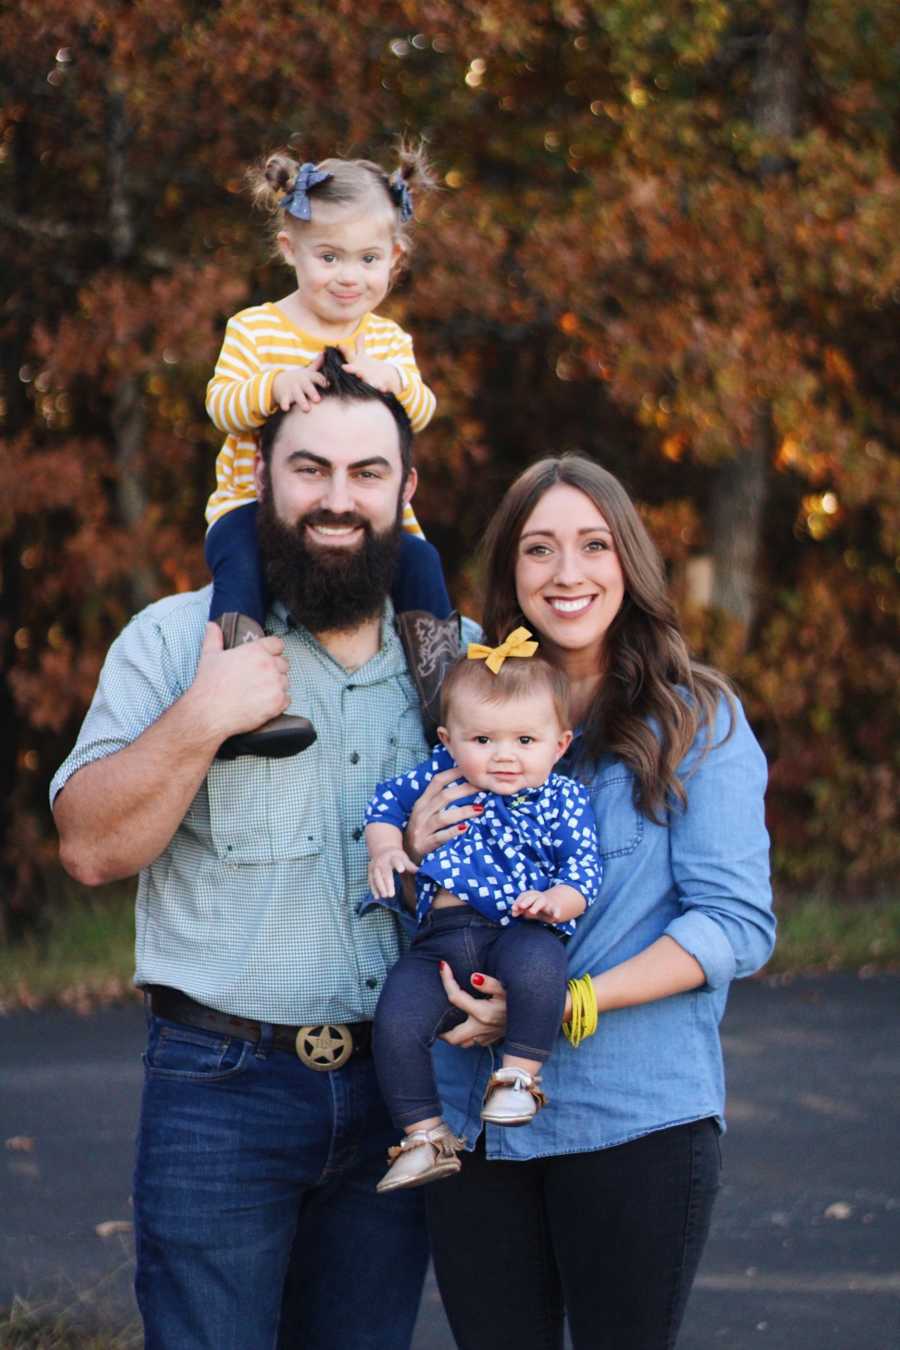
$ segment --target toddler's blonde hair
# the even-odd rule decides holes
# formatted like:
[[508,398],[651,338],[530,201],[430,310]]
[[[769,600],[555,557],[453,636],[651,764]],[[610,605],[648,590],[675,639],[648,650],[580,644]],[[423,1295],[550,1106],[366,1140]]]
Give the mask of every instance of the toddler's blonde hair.
[[[308,190],[313,214],[317,202],[335,205],[361,204],[371,199],[375,210],[382,209],[391,217],[393,237],[402,250],[394,268],[394,277],[406,265],[411,251],[411,222],[402,220],[400,204],[395,195],[403,185],[416,201],[437,187],[437,180],[427,157],[425,140],[421,138],[415,141],[400,138],[396,146],[397,164],[391,171],[368,159],[327,158],[316,164],[316,169],[328,173],[330,178]],[[293,217],[283,209],[284,200],[293,188],[301,164],[287,152],[278,152],[268,156],[262,165],[249,169],[247,178],[256,204],[270,212],[273,255],[282,256],[275,239],[280,231],[304,228],[305,223]]]

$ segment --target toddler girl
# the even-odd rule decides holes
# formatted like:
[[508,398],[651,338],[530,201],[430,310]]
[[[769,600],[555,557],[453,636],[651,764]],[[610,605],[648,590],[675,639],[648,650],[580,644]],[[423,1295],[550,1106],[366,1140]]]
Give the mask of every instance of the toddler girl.
[[[221,623],[227,647],[262,636],[267,605],[264,578],[256,540],[255,431],[278,409],[310,410],[326,380],[319,367],[324,348],[337,345],[345,353],[347,369],[381,391],[396,395],[417,433],[431,421],[436,399],[418,372],[411,338],[397,324],[375,313],[408,254],[414,192],[434,186],[422,148],[400,147],[398,168],[391,174],[368,160],[327,159],[318,165],[300,164],[286,155],[271,155],[263,171],[250,175],[258,199],[274,213],[278,251],[296,275],[296,289],[280,300],[247,308],[229,319],[223,344],[207,393],[206,408],[215,426],[228,434],[216,461],[216,487],[207,505],[206,558],[214,579],[210,618]],[[439,556],[424,537],[408,504],[392,599],[397,610],[424,609],[444,619],[451,610]],[[219,754],[251,753],[274,758],[299,752],[316,738],[306,718],[283,716],[256,731],[228,741]]]
[[[537,1076],[560,1031],[567,985],[564,937],[574,932],[574,921],[595,898],[602,876],[596,831],[588,795],[582,786],[551,771],[571,741],[568,683],[564,674],[539,657],[527,629],[518,629],[495,650],[475,644],[450,668],[442,689],[440,744],[428,762],[378,787],[366,813],[371,895],[384,900],[394,896],[394,872],[416,872],[418,930],[409,952],[390,970],[375,1014],[374,1053],[380,1085],[395,1124],[406,1132],[402,1143],[388,1154],[391,1166],[377,1188],[382,1191],[418,1185],[459,1171],[458,1143],[442,1120],[431,1061],[431,1048],[437,1036],[465,1018],[448,1004],[438,968],[447,961],[462,986],[475,971],[486,971],[502,981],[508,994],[508,1022],[501,1068],[489,1080],[481,1118],[498,1125],[526,1125],[544,1103]],[[402,831],[416,801],[436,773],[453,766],[475,789],[476,818],[459,826],[457,836],[424,857],[417,869],[403,849]]]

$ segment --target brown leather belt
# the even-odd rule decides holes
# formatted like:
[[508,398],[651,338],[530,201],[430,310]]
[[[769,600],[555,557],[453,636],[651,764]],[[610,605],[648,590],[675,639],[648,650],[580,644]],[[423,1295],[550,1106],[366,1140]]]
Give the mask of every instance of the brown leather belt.
[[367,1056],[371,1054],[372,1022],[310,1024],[302,1026],[289,1026],[261,1023],[252,1019],[233,1016],[205,1006],[180,991],[164,986],[146,986],[145,992],[151,1011],[157,1016],[187,1025],[256,1043],[262,1039],[264,1026],[272,1025],[272,1046],[277,1049],[295,1053],[306,1066],[317,1071],[330,1071],[342,1067],[352,1055]]

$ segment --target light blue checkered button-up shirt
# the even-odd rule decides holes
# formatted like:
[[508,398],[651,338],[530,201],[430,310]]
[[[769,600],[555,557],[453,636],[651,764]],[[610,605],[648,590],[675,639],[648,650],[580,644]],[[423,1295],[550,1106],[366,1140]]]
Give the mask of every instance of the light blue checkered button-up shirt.
[[[245,757],[215,762],[165,852],[140,873],[136,904],[136,983],[170,985],[207,1005],[238,1016],[286,1024],[370,1020],[385,977],[402,949],[397,919],[380,905],[359,916],[356,906],[367,890],[363,825],[366,805],[377,782],[410,768],[427,754],[415,691],[387,605],[380,651],[360,669],[348,672],[304,629],[289,628],[283,608],[269,615],[268,631],[284,637],[292,711],[310,717],[319,739],[304,753],[281,761]],[[128,746],[183,694],[194,678],[209,607],[210,588],[158,601],[135,617],[111,647],[77,743],[51,783],[51,802],[77,769]]]

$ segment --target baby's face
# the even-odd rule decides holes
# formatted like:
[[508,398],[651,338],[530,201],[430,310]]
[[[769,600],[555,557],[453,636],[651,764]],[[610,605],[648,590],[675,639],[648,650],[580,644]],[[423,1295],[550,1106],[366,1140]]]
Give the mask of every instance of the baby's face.
[[564,753],[572,738],[571,731],[562,727],[550,692],[542,689],[528,695],[495,703],[458,693],[450,706],[446,726],[438,728],[439,737],[469,782],[478,789],[504,795],[512,795],[525,788],[538,786],[545,782],[557,760]]

